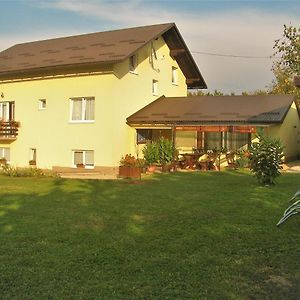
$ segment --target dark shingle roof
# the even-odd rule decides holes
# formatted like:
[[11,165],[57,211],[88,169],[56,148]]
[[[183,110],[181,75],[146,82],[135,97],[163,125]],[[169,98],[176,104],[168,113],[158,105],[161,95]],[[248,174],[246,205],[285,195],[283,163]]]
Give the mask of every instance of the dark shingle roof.
[[87,34],[46,40],[19,44],[5,50],[0,53],[0,79],[13,79],[23,77],[29,77],[38,72],[53,75],[59,72],[63,67],[85,67],[89,68],[112,64],[117,62],[121,62],[133,54],[146,44],[158,37],[162,35],[171,50],[181,50],[177,54],[175,58],[183,71],[187,79],[191,80],[190,87],[201,88],[206,88],[206,85],[198,68],[174,23],[168,23],[132,28]]
[[162,97],[151,103],[127,118],[128,125],[160,124],[171,125],[178,124],[182,125],[209,124],[262,124],[271,124],[282,123],[293,101],[293,96],[287,95],[261,95],[257,96],[202,96],[198,97],[194,96],[188,97]]

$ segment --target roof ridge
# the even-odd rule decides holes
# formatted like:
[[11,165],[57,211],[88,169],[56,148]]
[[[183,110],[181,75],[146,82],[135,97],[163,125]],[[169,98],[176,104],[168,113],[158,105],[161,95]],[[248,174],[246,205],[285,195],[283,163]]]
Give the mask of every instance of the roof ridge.
[[175,26],[175,23],[173,22],[169,22],[171,23],[163,23],[148,25],[139,26],[123,28],[111,30],[99,31],[87,33],[78,34],[65,36],[57,37],[53,38],[49,38],[38,40],[28,42],[20,43],[15,44],[8,48],[0,52],[0,53],[6,50],[16,46],[42,42],[58,40],[63,39],[67,39],[80,37],[98,34],[104,33],[108,33],[122,31],[136,29],[140,29],[148,27],[153,27],[166,25]]

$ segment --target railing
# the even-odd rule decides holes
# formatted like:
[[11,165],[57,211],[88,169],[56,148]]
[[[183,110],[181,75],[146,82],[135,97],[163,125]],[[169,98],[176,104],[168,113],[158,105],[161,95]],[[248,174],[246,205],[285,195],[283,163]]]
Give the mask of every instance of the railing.
[[20,123],[16,121],[10,121],[4,122],[6,121],[0,121],[0,140],[16,140],[18,133],[18,128],[20,127]]

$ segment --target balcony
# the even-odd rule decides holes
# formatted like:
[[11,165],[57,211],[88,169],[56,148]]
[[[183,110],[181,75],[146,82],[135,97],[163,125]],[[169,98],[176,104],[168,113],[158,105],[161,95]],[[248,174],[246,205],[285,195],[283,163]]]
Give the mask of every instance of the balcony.
[[14,141],[17,139],[18,131],[19,126],[20,128],[20,123],[16,121],[12,120],[13,121],[1,121],[0,119],[0,142],[4,142],[5,143]]

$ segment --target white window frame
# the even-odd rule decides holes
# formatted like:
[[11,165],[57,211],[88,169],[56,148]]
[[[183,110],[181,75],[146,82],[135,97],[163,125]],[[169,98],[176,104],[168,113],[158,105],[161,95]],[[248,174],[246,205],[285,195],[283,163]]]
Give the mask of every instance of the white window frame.
[[94,169],[95,167],[95,162],[93,162],[93,165],[86,165],[86,152],[90,151],[94,153],[93,154],[95,153],[94,150],[85,150],[75,149],[77,150],[72,150],[72,168],[77,168],[77,166],[74,162],[75,158],[75,152],[82,152],[83,154],[83,163],[85,167],[83,168],[88,169]]
[[157,96],[158,96],[158,80],[153,79],[152,82],[152,95]]
[[178,68],[174,66],[172,66],[172,75],[171,73],[172,77],[172,81],[171,79],[173,85],[178,85]]
[[[8,147],[0,147],[0,159],[3,158],[5,158],[7,163],[10,163],[10,148]],[[6,155],[5,157],[5,150],[8,150],[9,154],[9,158],[8,160]]]
[[[72,97],[74,98],[70,98],[70,115],[69,122],[72,123],[94,123],[95,121],[95,97]],[[94,119],[89,120],[85,120],[84,118],[86,109],[86,101],[90,99],[93,99],[94,101]],[[81,119],[77,120],[73,120],[72,118],[73,114],[73,108],[74,100],[81,100]]]
[[[5,122],[9,120],[9,115],[10,111],[9,106],[9,101],[4,101],[0,102],[0,120],[6,121]],[[6,117],[4,120],[4,106],[5,108],[5,113]]]
[[38,102],[38,109],[41,110],[45,110],[47,105],[46,99],[39,99]]
[[138,64],[138,56],[139,55],[135,54],[129,57],[129,72],[133,74],[136,74],[137,76],[138,72],[137,70]]

